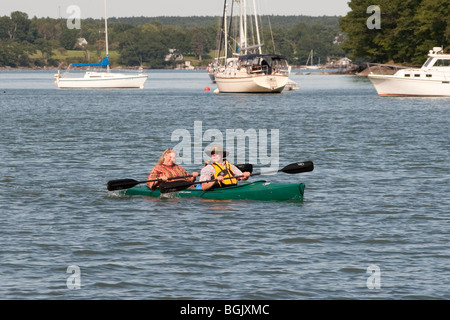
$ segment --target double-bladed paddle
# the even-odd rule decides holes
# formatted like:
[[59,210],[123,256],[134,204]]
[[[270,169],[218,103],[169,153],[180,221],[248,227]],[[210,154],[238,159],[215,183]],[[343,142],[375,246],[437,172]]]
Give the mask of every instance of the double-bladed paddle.
[[[289,174],[294,174],[313,171],[314,165],[312,161],[307,161],[303,162],[295,163],[290,164],[279,170],[264,173],[260,172],[249,175],[254,176],[273,173],[282,172]],[[180,181],[167,182],[161,183],[159,187],[161,193],[167,193],[180,191],[184,190],[193,185],[217,181],[217,179],[210,180],[198,182],[190,182],[179,180]],[[229,177],[224,179],[235,179],[243,176],[235,176],[233,177]]]
[[[120,190],[127,189],[131,188],[139,184],[151,182],[163,181],[161,179],[157,179],[149,180],[139,181],[132,179],[116,179],[118,180],[114,180],[108,181],[107,186],[107,190],[110,191]],[[253,169],[253,165],[251,164],[240,164],[235,166],[243,172],[248,172],[252,173]],[[188,175],[186,176],[182,176],[167,178],[170,180],[187,178],[192,177],[192,175]]]
[[[118,180],[114,180],[108,181],[107,186],[107,190],[110,191],[120,190],[124,189],[128,189],[133,187],[139,184],[151,182],[163,181],[161,179],[157,179],[149,180],[139,181],[132,179],[116,179]],[[192,175],[189,175],[185,176],[180,176],[176,177],[168,178],[170,180],[177,179],[181,179],[185,178],[192,177]]]

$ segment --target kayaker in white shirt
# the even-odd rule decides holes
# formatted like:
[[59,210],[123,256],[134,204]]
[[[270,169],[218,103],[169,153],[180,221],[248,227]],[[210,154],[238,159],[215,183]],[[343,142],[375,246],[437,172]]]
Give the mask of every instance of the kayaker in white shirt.
[[[211,157],[212,163],[204,167],[201,171],[199,182],[206,181],[215,179],[218,181],[214,181],[206,183],[202,183],[201,186],[203,190],[207,190],[212,188],[229,186],[237,184],[237,180],[247,180],[250,176],[250,172],[243,172],[235,166],[230,163],[225,159],[228,154],[228,152],[224,150],[222,146],[218,145],[213,145],[210,151],[204,152]],[[233,177],[240,177],[238,178],[231,178]],[[231,179],[224,179],[229,178]]]

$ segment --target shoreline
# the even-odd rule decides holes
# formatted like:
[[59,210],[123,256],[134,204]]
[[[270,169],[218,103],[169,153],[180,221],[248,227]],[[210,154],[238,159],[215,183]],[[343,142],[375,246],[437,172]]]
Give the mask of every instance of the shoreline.
[[[296,71],[291,73],[291,75],[354,75],[358,73],[358,69],[339,71],[335,71],[337,69],[329,69],[334,71],[314,71],[312,72],[304,69],[298,68],[292,68],[292,71]],[[56,67],[0,67],[0,72],[3,71],[51,71],[58,72],[58,70],[63,71],[67,69],[59,69]],[[201,70],[204,71],[208,69],[206,67],[198,68],[191,70],[186,69],[166,68],[145,68],[144,66],[143,70],[168,70],[191,71],[197,71]],[[118,67],[114,68],[111,68],[111,70],[117,70],[136,71],[140,68],[131,67]],[[71,68],[71,70],[82,71],[86,71],[86,69],[80,68]],[[321,70],[327,70],[326,68]]]

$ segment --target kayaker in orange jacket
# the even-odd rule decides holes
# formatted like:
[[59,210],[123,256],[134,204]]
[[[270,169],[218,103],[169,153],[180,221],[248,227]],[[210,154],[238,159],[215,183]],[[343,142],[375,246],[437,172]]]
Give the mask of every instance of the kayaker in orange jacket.
[[[176,151],[170,148],[164,151],[159,160],[157,164],[151,171],[149,175],[147,180],[151,180],[160,179],[166,183],[170,178],[184,176],[189,176],[189,173],[183,168],[175,163],[176,159]],[[148,182],[147,184],[150,189],[155,190],[159,184],[159,180],[154,182]],[[199,175],[198,172],[193,172],[192,177],[184,178],[184,180],[191,182],[195,181],[197,176]],[[179,179],[174,179],[174,181]]]

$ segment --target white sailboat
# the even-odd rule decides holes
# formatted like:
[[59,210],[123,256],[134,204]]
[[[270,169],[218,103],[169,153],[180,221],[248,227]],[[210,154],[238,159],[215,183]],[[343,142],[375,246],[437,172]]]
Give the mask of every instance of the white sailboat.
[[106,67],[106,72],[102,71],[101,72],[87,71],[83,77],[70,77],[61,76],[60,70],[55,76],[56,80],[55,82],[59,88],[139,88],[143,89],[148,76],[141,73],[135,74],[113,73],[110,71],[108,44],[108,34],[106,8],[106,0],[104,0],[105,20],[105,30],[106,56],[100,63],[74,63],[69,66],[93,67]]
[[[305,67],[304,65],[304,69],[307,69],[316,70],[321,68],[320,61],[320,57],[319,59],[319,63],[315,65],[313,64],[314,56],[313,50],[311,50],[309,55]],[[311,63],[308,65],[309,61]]]
[[443,48],[439,47],[435,47],[429,51],[428,58],[421,68],[406,68],[398,70],[394,75],[369,73],[368,77],[374,86],[379,96],[422,96],[445,97],[450,97],[450,53],[443,53]]
[[[288,77],[290,70],[286,59],[282,56],[274,54],[262,54],[260,37],[259,32],[258,19],[255,0],[253,0],[254,18],[257,41],[255,45],[249,46],[247,39],[247,15],[246,0],[236,0],[240,3],[239,38],[239,53],[235,54],[233,58],[227,58],[226,63],[223,70],[219,70],[215,75],[215,81],[217,85],[216,93],[278,93],[282,92],[288,82]],[[250,53],[250,51],[257,51],[256,53]]]

